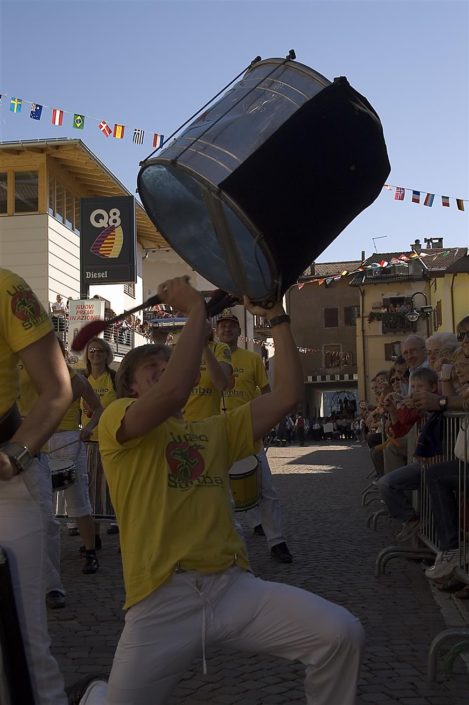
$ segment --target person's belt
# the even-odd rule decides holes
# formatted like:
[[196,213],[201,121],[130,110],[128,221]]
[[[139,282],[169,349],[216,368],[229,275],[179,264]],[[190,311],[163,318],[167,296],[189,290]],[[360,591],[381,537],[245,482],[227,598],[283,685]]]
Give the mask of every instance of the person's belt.
[[0,444],[7,443],[11,438],[20,426],[22,421],[16,402],[0,419]]

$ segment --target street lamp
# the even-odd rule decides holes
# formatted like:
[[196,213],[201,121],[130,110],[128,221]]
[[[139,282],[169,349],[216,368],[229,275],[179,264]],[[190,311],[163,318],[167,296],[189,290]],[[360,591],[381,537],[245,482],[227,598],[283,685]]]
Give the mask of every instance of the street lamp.
[[[432,306],[428,304],[428,300],[425,292],[417,291],[410,297],[411,309],[406,315],[407,319],[411,322],[416,322],[420,317],[424,316],[427,320],[427,336],[429,333],[429,327],[428,318],[431,314],[433,310]],[[417,309],[414,304],[414,299],[418,294],[424,297],[425,304]]]

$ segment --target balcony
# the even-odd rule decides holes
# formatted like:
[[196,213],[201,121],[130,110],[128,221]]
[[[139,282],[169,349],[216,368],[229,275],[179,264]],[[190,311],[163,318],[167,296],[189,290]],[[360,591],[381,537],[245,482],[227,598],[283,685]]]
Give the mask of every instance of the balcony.
[[408,320],[406,313],[402,312],[376,311],[371,311],[368,316],[368,322],[380,321],[382,325],[382,334],[384,335],[390,333],[394,334],[399,333],[415,333],[417,330],[417,322]]

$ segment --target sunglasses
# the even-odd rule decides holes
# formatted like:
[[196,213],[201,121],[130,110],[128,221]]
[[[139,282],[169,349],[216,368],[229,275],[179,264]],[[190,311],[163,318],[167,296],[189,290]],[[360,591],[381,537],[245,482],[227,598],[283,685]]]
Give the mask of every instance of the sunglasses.
[[98,352],[101,353],[105,353],[105,350],[100,348],[89,348],[88,352],[90,353],[94,353]]
[[463,342],[465,338],[465,337],[469,337],[469,331],[462,331],[457,334],[457,338],[458,342]]

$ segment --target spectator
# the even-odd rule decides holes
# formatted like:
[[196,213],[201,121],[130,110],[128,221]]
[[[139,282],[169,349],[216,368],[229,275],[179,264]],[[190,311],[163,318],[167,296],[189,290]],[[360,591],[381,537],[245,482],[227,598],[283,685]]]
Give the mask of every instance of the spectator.
[[295,425],[296,439],[300,446],[304,446],[305,442],[305,420],[302,414],[298,414],[295,421]]
[[[412,462],[385,474],[378,480],[377,485],[391,516],[402,522],[402,527],[397,536],[398,540],[405,541],[412,537],[419,529],[419,518],[415,511],[409,496],[409,491],[418,489],[420,486],[421,462]],[[406,400],[407,404],[404,410],[415,412],[410,422],[413,425],[417,419],[422,416],[423,410],[418,411],[412,407],[412,396],[422,391],[436,394],[438,383],[438,374],[434,371],[426,368],[422,368],[414,372],[411,383],[411,397]],[[400,421],[405,435],[407,419]],[[398,429],[399,418],[396,413],[395,425]],[[403,414],[400,419],[405,419]]]
[[58,333],[61,340],[65,340],[66,329],[66,325],[68,314],[67,305],[60,294],[57,294],[55,302],[51,303],[51,308],[52,322],[56,333]]

